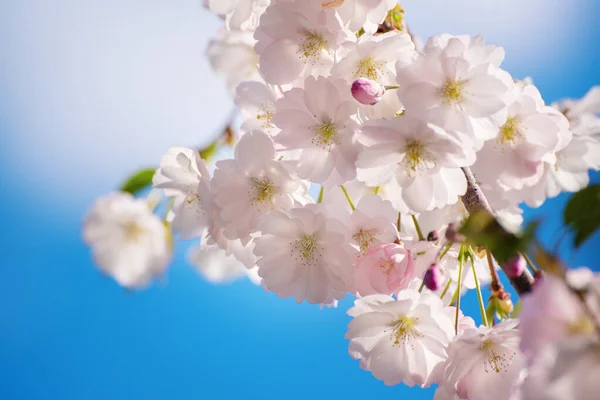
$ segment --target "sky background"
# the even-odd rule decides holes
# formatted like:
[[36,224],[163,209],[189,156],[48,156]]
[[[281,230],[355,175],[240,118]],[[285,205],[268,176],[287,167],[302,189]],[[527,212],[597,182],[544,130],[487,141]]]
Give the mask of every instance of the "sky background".
[[[221,81],[211,72],[203,52],[221,23],[201,8],[201,0],[5,0],[0,3],[0,189],[0,254],[0,399],[227,399],[239,397],[270,399],[320,399],[411,395],[413,399],[431,399],[432,391],[383,386],[348,356],[344,334],[349,318],[344,314],[352,301],[346,298],[337,309],[324,309],[278,298],[244,280],[227,286],[211,286],[186,264],[183,244],[166,279],[139,293],[126,292],[96,270],[80,237],[81,220],[95,198],[115,188],[127,174],[142,166],[154,166],[171,145],[193,145],[209,142],[230,112],[231,100]],[[483,34],[488,42],[504,46],[508,55],[503,66],[516,77],[531,76],[548,103],[563,97],[581,97],[591,86],[600,84],[599,2],[592,0],[463,0],[445,1],[405,0],[410,29],[423,38],[440,32]],[[558,228],[566,195],[526,212],[527,219],[543,217],[542,237],[548,244]],[[574,265],[597,266],[597,249],[600,239],[596,234],[579,252],[565,251],[562,255]],[[467,296],[467,313],[479,315],[473,295]]]

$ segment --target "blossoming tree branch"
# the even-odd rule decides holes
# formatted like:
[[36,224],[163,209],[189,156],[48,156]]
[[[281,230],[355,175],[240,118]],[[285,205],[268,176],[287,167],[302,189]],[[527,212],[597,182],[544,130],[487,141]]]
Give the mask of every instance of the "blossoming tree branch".
[[[521,203],[536,207],[562,192],[577,192],[564,212],[565,223],[574,233],[577,247],[600,226],[600,187],[589,186],[588,170],[600,170],[600,87],[592,88],[582,100],[565,100],[547,106],[533,82],[515,79],[501,67],[505,51],[477,36],[443,34],[429,38],[423,46],[408,30],[403,9],[393,0],[207,0],[206,7],[224,20],[224,26],[207,50],[209,61],[231,90],[238,111],[223,133],[207,149],[172,147],[156,168],[135,172],[119,191],[97,200],[84,223],[83,234],[101,271],[128,289],[143,288],[169,267],[175,238],[199,240],[188,258],[210,282],[220,283],[244,276],[280,297],[335,307],[347,294],[356,297],[346,335],[351,356],[386,385],[437,386],[435,400],[598,399],[600,393],[600,276],[585,268],[571,269],[535,240],[536,224],[522,227]],[[478,325],[461,311],[461,298],[469,289],[477,292],[482,324]],[[232,159],[213,160],[226,146],[234,147]],[[516,311],[506,285],[511,284],[520,298]],[[488,285],[491,296],[485,300],[481,288]],[[151,185],[154,189],[143,199],[140,192]]]

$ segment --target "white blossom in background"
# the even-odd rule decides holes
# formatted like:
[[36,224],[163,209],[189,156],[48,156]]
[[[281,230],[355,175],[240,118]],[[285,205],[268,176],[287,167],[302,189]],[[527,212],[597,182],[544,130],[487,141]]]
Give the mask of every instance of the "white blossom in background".
[[306,1],[280,1],[271,5],[262,16],[254,36],[257,42],[255,48],[260,57],[259,68],[264,79],[269,83],[277,85],[290,84],[299,78],[303,79],[307,75],[327,75],[333,65],[335,53],[339,45],[346,41],[356,40],[354,34],[343,27],[335,11],[331,8],[323,7],[320,1],[316,0]]
[[308,205],[301,208],[294,208],[286,212],[272,212],[263,219],[260,228],[263,235],[255,240],[256,244],[254,252],[259,258],[257,264],[259,268],[258,273],[266,287],[281,297],[294,297],[299,304],[304,300],[312,304],[327,304],[345,297],[346,292],[354,293],[352,249],[346,239],[344,228],[342,224],[326,217],[319,205]]
[[226,27],[231,30],[254,30],[258,23],[259,18],[269,4],[271,0],[205,0],[206,7],[212,12],[220,16],[225,17]]
[[214,193],[214,207],[213,217],[217,222],[217,226],[222,227],[224,236],[232,240],[240,238],[245,245],[250,239],[250,235],[258,230],[258,225],[261,217],[275,210],[284,210],[306,203],[308,187],[301,181],[293,176],[294,163],[278,160],[270,137],[261,131],[254,131],[244,135],[236,146],[234,159],[217,161],[212,184],[212,189]]
[[283,97],[277,102],[276,111],[272,121],[281,131],[272,140],[284,150],[300,150],[297,172],[299,177],[328,187],[345,183],[356,178],[355,161],[360,148],[356,136],[359,126],[357,117],[358,104],[350,95],[350,91],[343,80],[320,77],[308,77],[304,83],[304,88],[295,88],[284,93]]
[[83,231],[84,240],[92,249],[94,260],[103,273],[112,277],[122,286],[132,289],[144,287],[154,278],[162,275],[167,268],[171,258],[172,248],[170,233],[160,219],[154,215],[146,201],[133,198],[130,194],[113,193],[97,200],[84,222]]
[[209,224],[209,213],[212,196],[210,189],[210,175],[205,161],[201,159],[199,151],[187,148],[172,147],[162,158],[160,165],[153,178],[153,186],[157,189],[162,189],[165,195],[173,200],[171,227],[174,233],[179,233],[182,240],[192,239],[200,236],[203,231]]
[[360,360],[361,368],[371,371],[376,378],[383,381],[387,385],[395,385],[401,382],[409,386],[416,386],[426,387],[432,384],[432,374],[437,365],[446,361],[446,348],[454,334],[451,318],[444,311],[444,305],[437,296],[430,294],[420,294],[416,291],[407,289],[399,292],[397,299],[384,295],[372,295],[356,300],[354,307],[348,310],[348,314],[353,317],[345,337],[350,340],[349,351],[352,357]]
[[[467,188],[466,179],[459,167],[471,166],[475,160],[475,153],[469,138],[456,132],[452,135],[435,125],[425,123],[414,117],[406,115],[390,120],[375,120],[366,122],[361,129],[360,141],[365,145],[364,151],[359,154],[356,165],[358,169],[358,179],[372,186],[378,186],[394,179],[402,189],[400,195],[410,210],[417,213],[457,202],[460,195],[464,194]],[[459,140],[456,136],[464,140]]]
[[260,278],[256,279],[256,275],[253,271],[248,269],[233,256],[217,246],[208,246],[203,244],[199,244],[191,248],[188,253],[188,261],[207,281],[217,284],[228,283],[246,277],[256,284],[260,284]]
[[214,71],[224,79],[228,89],[234,91],[241,82],[253,80],[258,81],[263,80],[258,72],[258,56],[253,48],[255,43],[251,32],[222,30],[218,38],[210,41],[206,51],[208,59]]
[[520,383],[525,365],[525,359],[519,349],[519,343],[518,320],[506,320],[493,327],[482,327],[465,330],[451,342],[448,348],[448,357],[445,368],[442,388],[437,390],[448,393],[455,392],[460,399],[479,400],[503,400],[509,398],[516,386]]
[[571,337],[591,335],[594,331],[594,326],[578,297],[572,292],[560,278],[548,275],[538,282],[532,293],[524,297],[520,314],[521,320],[521,347],[524,353],[528,358],[533,359],[547,346],[556,345]]
[[570,122],[571,129],[575,135],[590,136],[594,137],[596,140],[600,140],[600,86],[593,86],[583,98],[578,100],[570,99],[565,99],[551,105],[564,114]]
[[366,32],[375,33],[379,24],[383,22],[388,12],[398,4],[398,0],[321,0],[323,8],[330,8],[335,9],[338,13],[345,26],[353,32],[359,31],[362,27]]

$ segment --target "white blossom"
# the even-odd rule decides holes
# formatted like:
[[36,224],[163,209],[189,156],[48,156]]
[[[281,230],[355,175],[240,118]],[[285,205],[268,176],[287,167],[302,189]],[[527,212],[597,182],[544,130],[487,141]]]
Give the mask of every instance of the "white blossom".
[[143,200],[136,199],[125,193],[113,193],[97,200],[85,220],[83,228],[83,236],[86,243],[91,246],[95,262],[104,273],[110,276],[122,286],[131,289],[140,288],[147,285],[152,279],[162,274],[166,269],[171,256],[172,249],[170,233],[161,220],[153,214],[147,203]]
[[348,310],[348,314],[353,317],[345,337],[350,340],[349,352],[352,357],[360,360],[361,368],[371,371],[376,378],[383,381],[387,385],[394,385],[402,382],[409,386],[428,387],[432,382],[432,374],[435,368],[446,360],[446,347],[454,334],[452,321],[444,309],[443,303],[437,296],[427,293],[421,294],[414,290],[406,289],[398,293],[397,300],[385,295],[372,295],[356,300],[354,307]]

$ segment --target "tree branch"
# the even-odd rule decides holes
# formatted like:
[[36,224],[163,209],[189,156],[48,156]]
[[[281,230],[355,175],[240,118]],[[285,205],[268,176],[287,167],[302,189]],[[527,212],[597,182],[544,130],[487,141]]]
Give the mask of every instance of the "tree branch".
[[[466,209],[469,213],[478,212],[486,212],[493,216],[494,214],[485,196],[478,185],[472,172],[469,168],[462,168],[468,183],[466,194],[462,196],[462,201]],[[530,292],[535,280],[527,268],[519,277],[512,277],[503,269],[513,287],[517,292],[520,295]],[[500,268],[504,268],[501,264]]]

